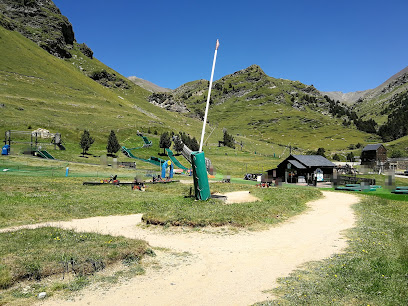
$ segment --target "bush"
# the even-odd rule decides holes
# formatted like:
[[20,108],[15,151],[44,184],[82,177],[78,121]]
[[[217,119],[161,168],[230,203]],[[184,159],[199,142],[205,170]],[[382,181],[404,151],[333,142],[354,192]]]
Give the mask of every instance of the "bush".
[[0,265],[0,289],[5,289],[11,286],[13,282],[12,283],[12,278],[10,269],[3,265]]

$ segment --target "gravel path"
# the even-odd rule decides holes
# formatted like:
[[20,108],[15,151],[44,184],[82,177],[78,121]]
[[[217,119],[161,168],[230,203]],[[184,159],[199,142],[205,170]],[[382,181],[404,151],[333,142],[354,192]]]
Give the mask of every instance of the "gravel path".
[[224,305],[246,305],[272,298],[271,294],[262,292],[277,286],[276,279],[285,276],[304,263],[323,259],[341,251],[346,245],[346,241],[342,238],[341,231],[353,227],[355,220],[351,205],[359,201],[358,197],[350,194],[323,192],[324,198],[308,203],[310,208],[305,214],[297,216],[282,224],[264,231],[254,232],[239,232],[235,234],[215,234],[189,231],[185,233],[178,231],[167,231],[144,229],[135,225],[140,223],[141,215],[99,217],[63,222],[47,223],[49,225],[85,231],[93,231],[104,234],[121,235],[130,238],[144,239],[154,247],[169,248],[179,254],[159,251],[155,259],[163,268],[159,270],[148,269],[147,273],[108,289],[93,287],[81,291],[80,295],[69,301],[49,299],[39,303],[43,305]]

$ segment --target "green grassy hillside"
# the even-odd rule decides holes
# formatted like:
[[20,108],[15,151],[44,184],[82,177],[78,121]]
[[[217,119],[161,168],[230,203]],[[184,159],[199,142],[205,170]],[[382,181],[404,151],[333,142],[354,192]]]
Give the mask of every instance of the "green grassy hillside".
[[[125,84],[127,88],[114,86],[106,88],[86,75],[103,70],[127,82],[125,78],[96,59],[90,59],[74,48],[71,52],[73,56],[69,59],[61,59],[54,57],[20,34],[0,27],[0,84],[0,103],[1,107],[0,128],[1,135],[10,130],[30,131],[43,127],[52,133],[61,132],[67,151],[54,150],[53,146],[47,147],[52,155],[58,159],[91,163],[100,163],[100,156],[106,154],[107,137],[112,128],[115,132],[121,145],[128,147],[137,147],[143,144],[142,139],[135,134],[137,130],[144,132],[153,142],[152,148],[135,151],[135,155],[144,158],[157,155],[161,150],[158,145],[160,134],[165,131],[172,131],[176,133],[183,131],[199,139],[203,121],[167,111],[148,102],[147,97],[151,93],[129,82]],[[227,148],[218,148],[214,145],[222,136],[222,130],[217,128],[208,140],[208,154],[224,158],[218,160],[220,164],[232,165],[227,172],[236,172],[234,159],[236,155],[254,155],[245,165],[247,169],[260,168],[258,159],[266,159],[258,154],[271,154],[269,145],[251,138],[241,136],[237,138],[244,143],[243,152]],[[95,140],[86,159],[80,157],[79,139],[84,129],[88,129]],[[30,135],[20,135],[13,133],[13,140],[30,141]],[[12,153],[19,154],[27,146],[14,144],[12,148]],[[277,154],[281,154],[285,148],[278,147],[273,151]],[[120,153],[120,161],[132,161]],[[151,165],[138,162],[138,167],[151,167]],[[276,160],[264,166],[268,167],[274,165]],[[44,143],[49,143],[49,140],[40,140]],[[186,162],[180,157],[182,164]],[[213,129],[210,125],[208,132]]]
[[107,88],[99,84],[80,72],[79,67],[90,72],[104,69],[113,73],[113,71],[97,60],[87,58],[78,51],[73,50],[74,55],[71,59],[65,60],[59,59],[49,54],[24,37],[17,33],[0,28],[0,51],[2,55],[0,62],[0,78],[2,85],[0,89],[0,96],[3,115],[0,122],[2,128],[10,129],[27,130],[28,126],[34,128],[43,127],[53,131],[60,131],[69,139],[76,139],[78,133],[84,129],[89,129],[99,137],[101,133],[105,133],[111,129],[118,129],[129,135],[137,129],[142,129],[148,126],[158,130],[164,130],[178,126],[171,121],[186,123],[193,121],[160,109],[146,102],[148,92],[129,83],[129,89],[117,88]]
[[[320,147],[324,147],[328,150],[341,150],[346,148],[351,144],[364,143],[378,140],[378,137],[357,130],[354,125],[343,126],[344,117],[334,117],[329,111],[329,102],[312,86],[308,86],[300,82],[273,78],[266,75],[259,66],[253,65],[245,69],[224,77],[214,83],[210,101],[211,105],[208,119],[210,123],[221,128],[226,128],[234,134],[244,135],[250,138],[276,145],[286,145],[290,144],[301,152],[309,150],[316,150]],[[171,101],[182,103],[189,109],[192,115],[202,118],[208,91],[208,82],[203,80],[186,83],[172,93],[156,94],[150,98],[159,104]]]

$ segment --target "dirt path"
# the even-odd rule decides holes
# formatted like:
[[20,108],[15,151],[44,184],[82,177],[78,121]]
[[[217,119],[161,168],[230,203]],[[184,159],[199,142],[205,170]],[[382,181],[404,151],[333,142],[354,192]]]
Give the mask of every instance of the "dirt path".
[[151,269],[143,276],[139,276],[108,290],[95,288],[85,289],[74,301],[46,300],[40,305],[199,305],[246,305],[272,298],[270,294],[262,292],[277,286],[276,279],[286,275],[303,263],[315,260],[320,260],[340,251],[346,244],[341,235],[342,231],[353,226],[354,217],[351,205],[358,202],[358,196],[328,192],[323,192],[324,198],[308,203],[311,209],[304,214],[300,215],[281,225],[265,231],[240,233],[233,235],[221,235],[190,232],[184,233],[167,233],[134,227],[140,220],[140,215],[100,217],[65,222],[49,223],[50,225],[71,228],[81,231],[91,231],[147,240],[151,246],[168,248],[180,252],[187,252],[191,254],[182,260],[174,258],[174,265],[159,256],[155,258],[159,261],[163,260],[164,269],[157,271]]

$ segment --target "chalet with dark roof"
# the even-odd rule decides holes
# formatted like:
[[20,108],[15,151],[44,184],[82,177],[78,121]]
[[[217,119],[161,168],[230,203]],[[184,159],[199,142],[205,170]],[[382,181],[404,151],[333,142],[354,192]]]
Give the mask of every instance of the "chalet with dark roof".
[[360,159],[361,157],[361,165],[363,165],[371,167],[382,166],[386,164],[387,162],[387,151],[385,147],[381,144],[369,144],[364,147],[361,154]]
[[269,177],[279,178],[284,182],[292,183],[303,182],[310,182],[316,177],[318,181],[328,180],[332,177],[335,164],[330,161],[324,157],[319,155],[291,155],[288,157],[278,165],[276,169],[272,169],[267,171]]

